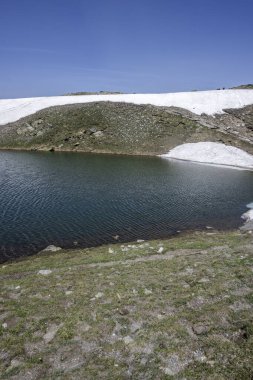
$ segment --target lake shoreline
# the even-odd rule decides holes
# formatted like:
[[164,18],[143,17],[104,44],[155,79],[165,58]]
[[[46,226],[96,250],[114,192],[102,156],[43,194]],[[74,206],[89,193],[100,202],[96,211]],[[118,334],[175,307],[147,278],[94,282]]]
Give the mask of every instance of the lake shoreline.
[[[54,253],[54,248],[59,249],[56,254],[59,254],[64,251],[65,252],[70,251],[77,252],[81,250],[92,249],[97,249],[109,246],[120,245],[127,245],[138,244],[138,242],[146,243],[150,241],[156,240],[163,241],[168,241],[172,239],[179,239],[184,238],[188,236],[193,236],[196,234],[206,234],[209,236],[220,234],[240,233],[243,234],[251,234],[253,229],[251,224],[246,221],[237,228],[227,228],[219,229],[208,226],[202,228],[190,229],[170,233],[168,236],[158,237],[152,237],[145,239],[139,238],[141,239],[127,240],[113,239],[101,244],[90,245],[79,243],[71,245],[69,244],[65,246],[63,245],[60,246],[53,242],[48,246],[28,254],[24,255],[18,253],[16,251],[17,257],[12,257],[4,259],[0,259],[0,265],[13,263],[25,260],[31,258],[39,256],[37,255],[45,254],[50,252]],[[53,247],[52,250],[48,247]],[[22,250],[20,253],[24,251]]]

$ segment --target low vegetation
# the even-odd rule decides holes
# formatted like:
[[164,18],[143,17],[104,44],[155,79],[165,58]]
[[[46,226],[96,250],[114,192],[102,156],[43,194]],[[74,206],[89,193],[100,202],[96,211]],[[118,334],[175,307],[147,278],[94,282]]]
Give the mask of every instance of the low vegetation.
[[190,234],[183,234],[167,240],[143,241],[126,244],[116,244],[95,248],[71,250],[60,250],[54,253],[46,252],[0,266],[1,289],[0,296],[0,359],[0,375],[2,379],[160,379],[251,380],[253,375],[252,279],[253,263],[253,235],[236,232],[218,232],[209,230]]

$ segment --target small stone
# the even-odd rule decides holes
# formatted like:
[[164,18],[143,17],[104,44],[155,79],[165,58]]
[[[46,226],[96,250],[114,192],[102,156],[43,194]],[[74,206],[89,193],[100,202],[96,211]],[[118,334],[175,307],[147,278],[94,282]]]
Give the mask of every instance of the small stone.
[[119,235],[115,235],[113,236],[114,240],[119,240]]
[[7,329],[8,326],[7,323],[3,323],[2,325],[3,329]]
[[48,275],[52,273],[52,270],[47,269],[45,270],[39,270],[37,274],[44,275],[44,276]]
[[69,290],[65,292],[65,295],[70,295],[74,292],[73,291]]
[[15,289],[18,290],[22,287],[19,286],[16,286]]
[[158,250],[158,253],[161,254],[164,250],[163,246],[162,248],[161,246]]
[[144,294],[147,295],[148,295],[152,294],[152,291],[148,289],[145,288],[144,290]]
[[108,250],[110,254],[113,254],[114,252],[115,251],[111,248],[108,249],[110,250]]
[[203,278],[199,280],[198,283],[207,283],[211,281],[207,278]]
[[138,238],[137,243],[142,243],[146,240],[140,239],[139,239]]
[[96,128],[94,127],[90,128],[89,129],[90,134],[93,134],[97,132]]

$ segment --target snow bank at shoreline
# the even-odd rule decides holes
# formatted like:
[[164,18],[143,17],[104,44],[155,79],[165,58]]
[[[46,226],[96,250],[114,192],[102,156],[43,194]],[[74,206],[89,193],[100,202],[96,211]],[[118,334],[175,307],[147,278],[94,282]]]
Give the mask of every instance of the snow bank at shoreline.
[[71,104],[97,102],[103,101],[131,103],[138,104],[149,104],[157,106],[163,106],[168,107],[172,106],[186,109],[196,114],[207,113],[205,114],[212,115],[223,112],[223,109],[230,108],[239,108],[253,104],[253,90],[243,90],[226,90],[204,91],[174,93],[156,94],[120,94],[98,95],[59,96],[53,97],[22,98],[18,99],[0,99],[0,125],[2,125],[19,120],[21,118],[27,116],[45,108],[53,106],[57,106]]
[[219,165],[232,167],[237,168],[241,168],[253,170],[253,156],[242,150],[238,148],[232,146],[228,146],[220,143],[208,142],[200,142],[196,143],[189,143],[180,145],[176,147],[167,153],[162,155],[160,157],[177,159],[208,164],[213,165]]
[[251,203],[247,205],[247,208],[251,209],[249,210],[242,215],[241,218],[245,220],[247,222],[245,223],[252,221],[253,221],[253,203]]

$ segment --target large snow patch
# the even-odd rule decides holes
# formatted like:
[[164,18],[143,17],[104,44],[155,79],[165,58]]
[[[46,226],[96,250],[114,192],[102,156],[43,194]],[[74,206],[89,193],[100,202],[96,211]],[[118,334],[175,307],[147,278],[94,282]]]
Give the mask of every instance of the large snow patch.
[[224,165],[232,167],[241,168],[245,168],[253,170],[253,156],[242,150],[238,148],[220,143],[208,142],[200,142],[196,143],[187,143],[176,147],[167,153],[160,156],[167,158],[171,158],[190,161],[203,163],[207,164]]
[[177,93],[153,94],[122,94],[100,95],[67,96],[47,97],[28,98],[14,99],[4,99],[0,100],[0,125],[2,125],[19,120],[21,118],[27,116],[47,107],[56,106],[79,103],[85,103],[105,101],[116,102],[121,102],[139,104],[151,104],[151,105],[168,107],[172,106],[186,109],[196,114],[200,114],[205,113],[209,115],[213,115],[217,113],[222,113],[225,108],[239,108],[253,104],[253,90],[216,90],[214,91],[187,92]]

